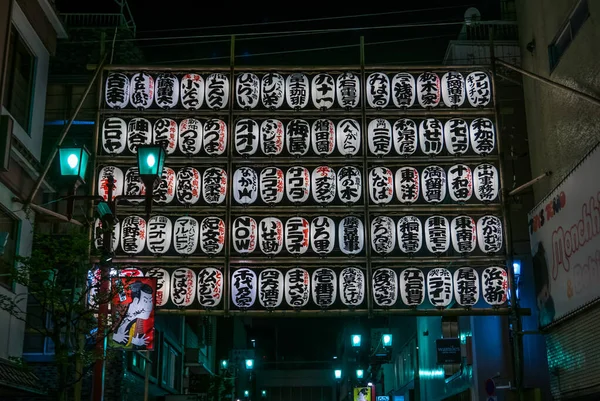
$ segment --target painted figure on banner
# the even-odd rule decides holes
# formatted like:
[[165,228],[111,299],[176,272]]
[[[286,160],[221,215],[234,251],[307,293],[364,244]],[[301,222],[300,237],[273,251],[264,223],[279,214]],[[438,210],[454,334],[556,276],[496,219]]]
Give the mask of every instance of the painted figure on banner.
[[422,120],[419,126],[419,139],[421,151],[426,155],[430,156],[439,155],[442,151],[444,147],[444,136],[443,125],[438,119],[432,118],[429,118]]
[[209,119],[204,123],[203,143],[203,148],[207,155],[212,156],[219,156],[224,154],[227,146],[228,131],[226,123],[220,119]]
[[202,107],[204,100],[205,82],[201,75],[190,73],[182,77],[180,85],[180,99],[184,108],[190,110],[198,110]]
[[227,106],[229,99],[229,81],[227,75],[220,73],[213,73],[206,78],[205,85],[205,91],[206,103],[208,107],[214,110],[219,110],[224,108]]
[[388,77],[385,73],[378,72],[370,74],[367,78],[367,85],[366,89],[367,95],[367,101],[370,107],[379,110],[386,107],[388,105],[390,98],[390,82]]
[[447,121],[444,126],[444,130],[445,144],[448,151],[451,155],[463,155],[467,153],[469,148],[469,124],[464,119],[458,118],[454,118]]
[[124,152],[127,142],[127,125],[123,119],[116,117],[111,117],[104,120],[102,127],[102,148],[107,153],[117,155]]
[[286,77],[286,98],[288,106],[293,109],[297,110],[305,108],[307,106],[309,99],[309,92],[310,90],[308,77],[302,73],[292,73]]
[[154,350],[154,313],[156,285],[156,278],[138,278],[126,280],[119,278],[112,278],[112,285],[117,291],[113,298],[112,309],[113,332],[110,337],[109,347],[130,350]]
[[154,80],[152,76],[144,72],[136,73],[131,77],[130,86],[130,102],[132,106],[140,110],[149,108],[152,103],[154,95]]
[[358,106],[360,99],[360,84],[358,75],[352,72],[344,72],[337,77],[336,84],[336,95],[339,106],[347,110],[351,109]]
[[469,102],[474,107],[484,107],[488,105],[492,99],[491,94],[491,83],[488,74],[482,71],[478,71],[468,74],[466,81],[466,90]]
[[403,118],[396,121],[393,126],[393,141],[395,150],[398,155],[407,157],[414,154],[417,149],[418,141],[418,137],[417,126],[414,120]]
[[282,106],[285,99],[285,80],[279,73],[271,73],[264,74],[261,80],[261,97],[262,105],[266,108],[272,110],[280,108]]
[[239,106],[244,109],[254,109],[258,104],[260,92],[260,80],[254,73],[242,73],[237,77],[236,84],[236,98]]
[[105,85],[105,99],[109,108],[120,109],[127,107],[130,95],[130,82],[128,77],[122,73],[110,73],[107,77]]
[[413,106],[416,98],[416,91],[417,91],[414,77],[409,73],[400,72],[395,75],[392,80],[392,97],[395,107],[405,109]]
[[192,118],[182,119],[179,125],[179,135],[178,146],[180,152],[187,156],[192,156],[198,154],[202,147],[202,139],[203,135],[202,128],[202,124],[199,120]]
[[155,84],[155,94],[154,99],[156,104],[163,109],[173,109],[178,103],[180,86],[178,78],[173,73],[162,73],[157,76]]
[[318,268],[313,272],[312,279],[312,294],[313,302],[318,306],[323,309],[327,308],[333,305],[336,300],[337,294],[337,278],[336,274],[332,269],[326,268]]
[[338,151],[344,156],[352,156],[358,154],[359,150],[360,150],[361,136],[360,124],[355,119],[345,119],[338,122],[336,133]]
[[313,76],[311,87],[311,95],[314,107],[321,110],[327,110],[333,106],[335,99],[335,79],[330,75],[325,73],[321,73]]
[[381,307],[392,307],[397,302],[398,292],[398,280],[396,272],[394,270],[387,268],[379,268],[373,271],[373,297],[376,304]]

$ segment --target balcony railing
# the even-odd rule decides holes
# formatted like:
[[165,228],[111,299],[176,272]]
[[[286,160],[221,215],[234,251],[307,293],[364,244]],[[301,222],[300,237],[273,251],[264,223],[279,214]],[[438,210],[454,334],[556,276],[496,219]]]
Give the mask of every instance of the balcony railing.
[[67,28],[86,29],[111,28],[119,27],[120,28],[126,28],[132,30],[135,36],[136,27],[133,18],[127,19],[124,14],[120,13],[61,13],[60,16],[62,17],[63,21]]
[[480,22],[469,24],[464,24],[457,40],[467,40],[471,41],[484,40],[489,40],[492,27],[494,31],[494,40],[503,41],[518,41],[518,26],[516,22],[512,21],[486,21],[484,22]]

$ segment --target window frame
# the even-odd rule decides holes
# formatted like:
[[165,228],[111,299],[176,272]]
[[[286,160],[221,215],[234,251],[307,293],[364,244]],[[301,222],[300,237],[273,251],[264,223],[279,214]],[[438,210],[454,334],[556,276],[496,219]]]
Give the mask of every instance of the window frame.
[[[20,244],[22,224],[21,220],[17,217],[9,210],[2,205],[0,205],[0,217],[5,218],[11,222],[11,228],[12,232],[9,232],[9,237],[8,242],[12,241],[10,237],[12,235],[14,239],[14,246],[11,251],[13,252],[12,261],[7,261],[6,264],[10,269],[14,269],[16,266],[16,260],[20,250]],[[0,277],[0,285],[13,293],[15,288],[15,283],[10,276],[10,271],[5,271],[0,265],[0,274],[5,274],[9,275]],[[2,260],[2,264],[4,264],[4,254],[0,256]],[[2,277],[8,277],[8,280],[3,280]]]
[[[551,74],[559,64],[561,59],[568,49],[587,20],[589,19],[590,15],[588,0],[579,0],[570,12],[568,18],[560,27],[557,34],[548,46],[549,70]],[[573,25],[573,21],[578,24]],[[585,15],[581,18],[583,14],[585,11]],[[578,19],[574,19],[577,15]]]

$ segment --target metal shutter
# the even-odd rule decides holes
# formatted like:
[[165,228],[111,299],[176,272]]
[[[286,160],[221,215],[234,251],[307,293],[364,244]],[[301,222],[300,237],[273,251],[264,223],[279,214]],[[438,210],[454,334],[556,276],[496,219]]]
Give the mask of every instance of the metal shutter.
[[546,336],[548,361],[550,373],[551,392],[555,400],[579,399],[595,394],[595,396],[588,399],[600,400],[600,349],[600,306],[596,305],[559,325],[555,328],[551,328]]

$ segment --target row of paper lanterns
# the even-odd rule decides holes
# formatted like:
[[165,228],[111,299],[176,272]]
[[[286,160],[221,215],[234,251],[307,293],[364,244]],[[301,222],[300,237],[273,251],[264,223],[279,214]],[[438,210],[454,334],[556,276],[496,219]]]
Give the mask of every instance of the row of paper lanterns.
[[[435,215],[427,218],[407,215],[402,217],[377,216],[372,219],[370,225],[371,247],[376,254],[387,255],[398,249],[402,253],[412,255],[426,249],[429,253],[439,255],[447,252],[452,248],[456,254],[469,254],[477,250],[489,254],[501,252],[503,243],[503,224],[498,216],[486,215],[478,218],[462,215],[451,218]],[[365,240],[365,230],[362,220],[353,216],[347,216],[337,221],[327,216],[320,216],[310,219],[298,216],[282,220],[276,217],[267,217],[257,220],[249,216],[240,216],[233,220],[231,230],[231,243],[236,254],[246,255],[254,253],[258,250],[265,255],[277,255],[285,251],[292,255],[303,255],[310,251],[320,255],[329,255],[337,247],[344,255],[355,255],[363,252]],[[114,226],[111,246],[127,254],[140,254],[146,249],[153,254],[166,254],[172,250],[178,254],[189,255],[197,254],[198,248],[205,255],[218,255],[225,247],[226,227],[224,220],[219,217],[211,216],[198,220],[190,216],[171,218],[164,216],[153,216],[148,221],[138,216],[128,216]],[[103,239],[100,219],[95,223],[95,246],[101,248]]]
[[[474,197],[481,202],[492,202],[497,200],[499,192],[499,177],[497,168],[493,164],[483,163],[472,169],[468,165],[460,164],[444,168],[436,165],[419,168],[408,166],[399,168],[394,172],[386,166],[370,168],[367,185],[370,201],[375,204],[389,204],[395,201],[405,204],[415,203],[421,198],[428,203],[439,203],[448,200],[459,203],[467,202]],[[311,170],[302,166],[293,166],[284,171],[277,167],[265,167],[259,170],[252,167],[238,167],[233,174],[233,200],[239,205],[253,205],[260,201],[266,204],[280,204],[285,199],[294,204],[302,204],[312,200],[319,204],[329,204],[338,199],[343,203],[354,204],[362,198],[363,182],[361,170],[353,166],[344,166],[336,169],[329,166],[319,166]],[[161,180],[153,189],[154,201],[159,204],[169,204],[175,201],[181,204],[194,205],[201,199],[206,203],[216,205],[224,203],[228,189],[227,171],[219,167],[207,167],[202,174],[195,167],[185,166],[176,171],[164,166]],[[104,166],[99,173],[97,193],[106,200],[108,196],[108,177],[113,176],[113,196],[126,195],[142,195],[146,193],[146,189],[139,176],[137,167],[130,167],[125,172],[117,166]]]
[[[322,267],[309,271],[300,267],[285,269],[268,268],[264,269],[252,269],[243,267],[232,270],[230,292],[233,306],[238,309],[262,308],[267,309],[286,308],[330,308],[338,302],[347,307],[354,308],[363,306],[366,294],[366,281],[363,269],[356,267],[337,269]],[[463,307],[474,307],[482,298],[487,305],[498,307],[505,304],[508,298],[508,277],[505,269],[497,266],[484,268],[460,267],[452,272],[445,268],[434,268],[426,271],[416,268],[395,269],[379,268],[373,271],[371,291],[374,303],[378,308],[409,307],[418,307],[427,300],[434,308],[446,308],[454,302]],[[205,267],[197,271],[184,267],[175,269],[153,268],[144,272],[136,268],[129,268],[119,272],[113,271],[112,276],[129,277],[132,281],[137,277],[153,277],[157,279],[156,305],[161,308],[169,304],[181,308],[189,307],[196,303],[203,308],[222,308],[224,288],[223,272],[217,267]],[[94,297],[97,291],[100,276],[98,270],[89,273],[90,304],[94,306]]]
[[[381,72],[373,72],[367,76],[363,90],[361,86],[359,74],[355,72],[344,72],[336,74],[319,73],[310,77],[305,73],[297,72],[284,76],[275,72],[258,75],[251,72],[237,74],[234,95],[238,108],[253,109],[260,106],[269,109],[279,109],[285,105],[291,109],[303,109],[311,106],[317,109],[326,110],[336,106],[346,109],[358,107],[363,96],[369,108],[380,109],[388,107],[407,108],[418,106],[425,108],[437,107],[442,104],[448,107],[461,107],[467,103],[472,107],[485,107],[492,101],[492,87],[489,75],[483,71],[473,71],[465,75],[457,71],[448,71],[441,76],[434,72],[427,71],[416,75],[406,72],[401,72],[391,75]],[[229,103],[230,84],[228,75],[217,72],[207,75],[192,73],[178,75],[168,72],[153,73],[139,72],[129,75],[119,72],[113,72],[108,75],[105,82],[105,101],[109,108],[122,109],[129,106],[140,109],[146,109],[155,106],[166,109],[181,107],[188,110],[211,109],[225,109]]]
[[[493,121],[487,118],[476,118],[470,121],[460,118],[454,118],[444,121],[434,118],[419,120],[404,118],[393,121],[380,118],[368,121],[368,151],[373,156],[384,156],[392,154],[407,156],[418,154],[433,156],[446,152],[451,155],[464,155],[471,151],[479,155],[488,155],[496,149],[496,135]],[[240,156],[252,156],[258,154],[273,156],[284,154],[301,157],[312,153],[318,156],[328,156],[337,153],[343,156],[358,155],[361,149],[361,124],[355,119],[345,119],[335,122],[329,119],[320,119],[310,122],[303,119],[292,119],[285,124],[279,119],[257,120],[243,117],[235,122],[233,141],[236,154]],[[228,139],[227,123],[219,119],[209,119],[203,123],[195,118],[185,118],[178,123],[172,118],[160,118],[152,121],[142,117],[136,117],[126,121],[118,117],[110,117],[104,120],[102,127],[102,150],[108,154],[120,155],[126,152],[136,154],[138,145],[159,144],[164,146],[167,154],[199,155],[201,151],[208,156],[220,156],[226,153]]]

